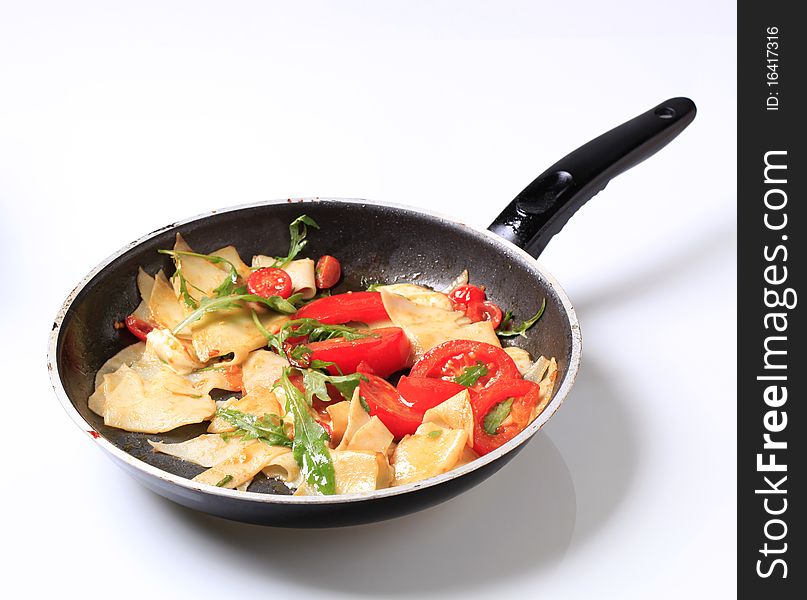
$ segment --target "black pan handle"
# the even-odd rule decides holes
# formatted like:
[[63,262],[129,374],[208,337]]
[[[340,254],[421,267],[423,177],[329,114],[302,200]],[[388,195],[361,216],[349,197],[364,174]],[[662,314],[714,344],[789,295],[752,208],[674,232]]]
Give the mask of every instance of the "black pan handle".
[[554,235],[559,232],[573,214],[586,202],[603,189],[611,179],[650,157],[670,142],[690,124],[696,115],[696,105],[688,98],[679,97],[670,99],[587,143],[560,160],[532,182],[507,206],[488,228],[536,257],[540,254]]

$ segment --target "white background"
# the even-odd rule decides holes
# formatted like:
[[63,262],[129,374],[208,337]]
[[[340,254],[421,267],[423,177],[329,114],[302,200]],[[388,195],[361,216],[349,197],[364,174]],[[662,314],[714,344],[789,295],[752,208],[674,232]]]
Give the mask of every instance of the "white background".
[[[2,2],[0,12],[0,243],[3,292],[0,296],[6,416],[3,436],[4,592],[31,597],[103,595],[110,598],[381,597],[725,598],[735,594],[735,7],[730,1],[608,2],[574,0],[559,2]],[[693,97],[700,111],[693,125],[658,155],[617,179],[575,216],[541,258],[575,302],[584,332],[584,362],[576,386],[562,409],[516,460],[484,484],[447,504],[388,523],[329,531],[286,531],[236,524],[182,510],[133,483],[68,420],[51,392],[45,369],[46,338],[60,302],[87,271],[117,248],[163,224],[218,207],[289,196],[351,196],[429,207],[483,226],[538,173],[579,144],[677,94]]]

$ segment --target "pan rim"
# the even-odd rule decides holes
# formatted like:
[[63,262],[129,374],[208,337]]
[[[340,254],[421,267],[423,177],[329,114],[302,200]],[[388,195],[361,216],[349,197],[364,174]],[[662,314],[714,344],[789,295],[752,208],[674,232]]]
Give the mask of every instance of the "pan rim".
[[[582,356],[582,336],[575,310],[563,288],[538,260],[519,247],[488,230],[464,222],[456,218],[434,211],[400,204],[355,198],[323,197],[305,197],[262,201],[238,205],[210,211],[178,221],[157,229],[122,247],[95,266],[70,292],[56,315],[49,337],[47,365],[52,387],[63,408],[74,423],[112,457],[144,474],[191,491],[241,501],[248,501],[269,504],[312,505],[330,505],[383,499],[436,486],[472,472],[491,463],[525,443],[540,430],[554,414],[566,398],[577,376]],[[326,202],[358,204],[391,208],[426,216],[467,228],[496,242],[518,256],[539,273],[553,289],[559,299],[569,321],[571,334],[571,352],[566,373],[550,402],[539,416],[523,431],[501,447],[463,466],[431,478],[399,486],[377,490],[368,493],[321,496],[298,496],[231,490],[199,483],[165,471],[136,458],[113,444],[97,432],[94,428],[78,411],[64,389],[57,367],[57,346],[63,321],[76,298],[91,280],[115,260],[130,250],[167,230],[221,214],[266,206],[308,202]]]

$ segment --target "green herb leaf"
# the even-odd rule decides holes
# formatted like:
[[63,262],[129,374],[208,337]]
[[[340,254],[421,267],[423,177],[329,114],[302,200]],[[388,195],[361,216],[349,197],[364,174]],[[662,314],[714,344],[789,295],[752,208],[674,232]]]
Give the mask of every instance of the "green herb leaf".
[[509,416],[513,402],[513,398],[509,398],[496,404],[488,413],[484,418],[483,423],[483,429],[490,435],[495,435],[502,422]]
[[304,318],[287,321],[283,326],[281,330],[277,336],[281,343],[290,337],[299,337],[308,336],[309,342],[314,342],[323,341],[336,338],[343,338],[350,341],[371,337],[380,337],[379,335],[371,332],[343,325],[335,325],[325,324],[310,318]]
[[217,484],[216,482],[216,487],[222,487],[226,485],[228,483],[233,480],[233,476],[229,474],[226,474]]
[[465,368],[462,374],[454,378],[454,381],[459,384],[467,387],[471,387],[475,385],[480,378],[488,374],[488,369],[480,360],[476,365],[470,366]]
[[360,403],[365,412],[369,414],[370,412],[370,407],[365,397],[360,395],[359,398]]
[[303,384],[306,391],[306,399],[310,404],[314,396],[325,402],[330,402],[331,400],[327,390],[327,384],[333,385],[347,401],[352,398],[354,391],[359,385],[362,380],[366,381],[367,379],[364,375],[357,373],[346,375],[332,376],[310,368],[301,371],[303,375]]
[[374,283],[367,286],[366,291],[371,292],[378,291],[381,286],[382,288],[385,284],[378,283]]
[[203,298],[199,304],[199,308],[191,313],[172,330],[175,335],[188,325],[202,318],[205,314],[216,311],[243,307],[243,302],[256,302],[264,305],[276,312],[286,314],[291,314],[297,311],[295,304],[301,300],[301,294],[295,294],[286,299],[276,296],[265,298],[261,296],[250,294],[235,294],[216,298]]
[[261,322],[255,310],[252,310],[252,320],[259,332],[266,338],[268,345],[276,349],[278,353],[283,353],[282,342],[278,336],[271,333],[267,330]]
[[504,315],[502,321],[496,331],[504,331],[508,329],[509,325],[513,318],[513,314],[511,310],[507,310]]
[[286,322],[283,326],[283,341],[289,337],[293,337],[308,336],[310,342],[314,342],[323,341],[336,338],[343,338],[350,341],[371,337],[380,337],[379,334],[375,334],[368,331],[364,331],[351,327],[343,325],[334,325],[324,324],[314,319],[308,318],[303,318]]
[[306,345],[295,345],[289,353],[288,344],[284,349],[284,344],[288,338],[308,336],[310,342],[314,342],[337,338],[343,338],[351,341],[371,337],[380,337],[377,334],[342,325],[330,325],[321,323],[314,319],[299,319],[288,321],[283,325],[277,334],[272,334],[265,329],[253,311],[253,322],[267,340],[269,346],[275,349],[279,354],[284,355],[292,362],[296,362],[301,367],[310,367],[316,369],[322,369],[335,363],[315,360],[309,364],[306,360],[306,354],[310,354],[311,350]]
[[228,365],[222,366],[218,364],[213,364],[205,367],[193,370],[193,373],[200,373],[210,371],[221,370],[225,370],[230,367]]
[[312,350],[303,344],[293,345],[286,343],[284,348],[287,359],[291,365],[300,368],[308,368],[310,365]]
[[304,396],[291,382],[288,376],[291,369],[285,368],[282,373],[279,383],[285,393],[287,406],[293,414],[295,431],[292,446],[293,455],[307,483],[323,494],[330,495],[335,493],[335,477],[334,468],[331,456],[325,443],[328,439],[328,433],[312,417],[308,411],[308,405]]
[[[185,256],[200,258],[205,260],[213,264],[226,264],[229,270],[228,274],[222,283],[217,287],[213,291],[216,297],[220,297],[232,295],[239,276],[237,270],[231,261],[218,256],[203,254],[187,251],[158,249],[159,253],[172,256],[177,267],[177,272],[181,271],[179,258]],[[184,278],[181,278],[181,285]]]
[[225,420],[236,428],[236,432],[230,432],[229,436],[235,435],[246,441],[254,439],[259,439],[269,445],[291,447],[292,443],[283,426],[283,421],[275,414],[266,414],[260,418],[251,414],[228,408],[218,408],[215,415]]
[[342,373],[341,369],[336,363],[329,361],[325,361],[317,359],[314,359],[310,361],[309,367],[312,369],[324,370],[331,366],[333,366],[341,375]]
[[179,278],[180,295],[187,307],[193,309],[198,308],[198,304],[194,298],[190,294],[188,288],[188,283],[182,273],[180,268],[177,268],[173,276]]
[[290,248],[287,257],[277,257],[273,267],[282,269],[295,259],[305,246],[307,242],[306,238],[307,234],[307,225],[319,229],[319,225],[310,217],[306,215],[302,215],[290,223],[289,227],[290,235]]
[[346,400],[350,400],[352,397],[355,389],[359,386],[361,381],[369,381],[366,376],[365,376],[360,373],[352,373],[354,374],[335,376],[329,376],[329,381],[340,393]]
[[440,437],[442,433],[442,430],[437,429],[431,431],[426,435],[431,438],[435,438],[435,439]]
[[306,400],[310,406],[315,396],[324,402],[329,402],[331,401],[327,388],[328,376],[320,371],[309,369],[301,370],[303,378],[303,386],[305,389]]
[[541,306],[536,314],[531,318],[525,321],[521,325],[515,326],[515,325],[505,331],[502,327],[506,324],[503,319],[499,329],[496,330],[497,335],[504,337],[511,337],[519,335],[526,337],[525,332],[533,326],[542,316],[545,310],[546,304],[546,299],[544,298]]

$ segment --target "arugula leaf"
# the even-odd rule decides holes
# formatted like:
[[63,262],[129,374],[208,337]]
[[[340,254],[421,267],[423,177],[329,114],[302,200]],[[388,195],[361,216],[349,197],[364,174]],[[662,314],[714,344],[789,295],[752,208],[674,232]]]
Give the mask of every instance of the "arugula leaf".
[[359,386],[361,381],[369,381],[366,376],[360,373],[353,373],[353,374],[334,376],[329,376],[329,381],[340,393],[346,400],[351,400],[355,389]]
[[179,278],[180,295],[188,308],[194,309],[198,308],[198,304],[194,298],[190,294],[188,290],[188,283],[182,273],[181,269],[177,268],[173,276]]
[[275,414],[265,414],[260,418],[251,414],[228,408],[218,408],[215,415],[225,420],[236,428],[235,432],[228,433],[227,437],[238,436],[243,440],[259,439],[269,445],[291,447],[292,443],[283,426],[283,421]]
[[306,215],[301,215],[289,224],[290,238],[290,246],[288,255],[285,257],[276,257],[273,267],[282,269],[295,259],[305,246],[307,242],[306,238],[307,234],[307,225],[319,229],[319,225],[310,217]]
[[278,335],[273,334],[268,331],[261,322],[255,310],[252,310],[252,320],[259,332],[266,338],[268,345],[276,349],[278,353],[283,354],[282,341]]
[[365,412],[369,414],[370,412],[370,407],[365,397],[360,395],[359,398],[360,403]]
[[459,384],[467,387],[471,387],[475,385],[480,378],[488,374],[488,369],[480,360],[476,364],[465,368],[462,374],[454,378],[454,381]]
[[307,369],[310,365],[312,350],[303,344],[294,345],[284,341],[283,344],[283,350],[288,360],[291,365],[298,368]]
[[340,367],[336,363],[329,361],[325,361],[317,359],[310,360],[309,368],[323,370],[332,365],[342,376],[343,373]]
[[221,284],[213,290],[216,297],[221,297],[233,294],[234,288],[239,276],[236,267],[228,260],[218,256],[203,254],[187,251],[158,249],[158,253],[165,254],[173,257],[178,273],[180,269],[180,256],[186,256],[200,258],[205,260],[213,264],[226,264],[229,269],[229,273]]
[[498,331],[503,331],[507,330],[509,325],[512,320],[514,315],[511,310],[507,310],[504,315],[497,330]]
[[229,365],[222,366],[219,364],[213,364],[205,367],[193,370],[193,373],[199,373],[218,370],[225,370],[229,368]]
[[310,342],[317,342],[341,337],[350,341],[371,337],[381,337],[377,334],[343,325],[334,325],[324,324],[314,319],[308,318],[303,318],[286,322],[283,326],[283,331],[285,334],[283,341],[289,337],[308,336]]
[[[511,337],[519,335],[526,337],[525,332],[533,326],[542,316],[546,307],[546,298],[544,298],[538,312],[531,318],[525,321],[520,325],[514,325],[510,328],[505,330],[502,328],[511,321],[508,319],[506,323],[504,319],[496,331],[497,335],[504,337]],[[512,314],[508,310],[508,315]]]
[[368,379],[360,373],[355,373],[347,375],[333,376],[312,369],[301,370],[303,377],[303,384],[306,391],[306,399],[310,404],[314,396],[325,402],[330,402],[332,398],[328,395],[327,384],[333,385],[346,400],[351,400],[354,391],[358,386],[362,380]]
[[252,294],[235,294],[216,298],[203,298],[199,304],[199,308],[191,313],[172,330],[175,335],[189,324],[199,320],[207,313],[223,310],[243,307],[242,303],[250,301],[263,304],[278,313],[291,314],[297,311],[295,304],[301,300],[301,294],[295,294],[286,299],[276,296],[272,296],[268,298]]
[[330,495],[335,493],[335,476],[334,467],[331,456],[325,443],[328,439],[328,433],[312,417],[309,412],[305,397],[291,382],[288,376],[291,369],[287,368],[283,370],[278,386],[282,387],[285,394],[287,407],[291,410],[294,420],[294,438],[292,444],[292,453],[307,483],[316,488],[321,494]]
[[263,326],[253,310],[252,320],[267,340],[269,346],[277,350],[278,354],[285,355],[288,360],[296,366],[303,368],[323,369],[332,365],[337,366],[333,363],[319,360],[310,361],[308,357],[311,353],[310,348],[301,344],[291,347],[286,342],[287,338],[308,336],[310,342],[314,342],[341,337],[351,341],[368,337],[379,337],[378,334],[363,331],[342,325],[329,325],[321,323],[314,319],[299,319],[288,321],[283,325],[277,334],[270,333]]
[[226,485],[228,483],[233,480],[233,476],[229,474],[226,474],[217,484],[216,482],[216,487],[222,487]]
[[509,416],[514,399],[513,398],[509,398],[496,404],[488,413],[484,418],[483,423],[483,429],[490,435],[495,435],[502,422]]
[[324,402],[331,402],[326,385],[328,381],[328,376],[322,372],[311,369],[301,370],[303,378],[303,385],[305,392],[306,401],[311,404],[315,396]]

